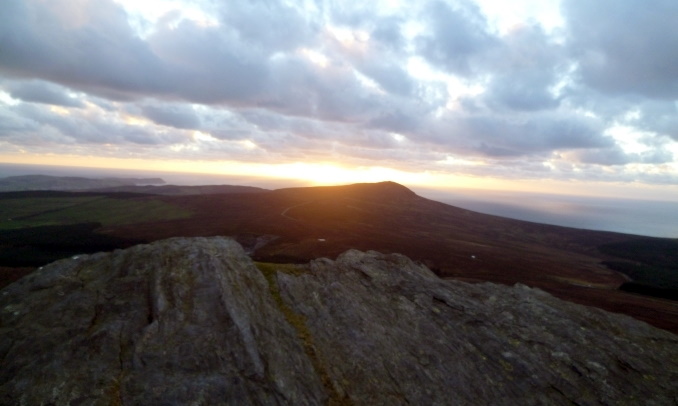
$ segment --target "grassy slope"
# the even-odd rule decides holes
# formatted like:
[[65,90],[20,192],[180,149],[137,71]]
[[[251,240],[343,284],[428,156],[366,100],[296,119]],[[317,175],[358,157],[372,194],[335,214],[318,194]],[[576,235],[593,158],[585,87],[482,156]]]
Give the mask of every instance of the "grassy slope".
[[130,224],[153,221],[187,218],[191,216],[191,212],[167,203],[149,198],[127,199],[119,199],[102,196],[76,196],[70,197],[37,197],[4,199],[0,197],[0,230],[15,229],[40,226],[73,224],[91,222],[96,222],[106,226]]
[[123,195],[87,194],[56,192],[15,192],[13,193],[0,193],[0,266],[11,267],[25,267],[21,272],[1,269],[0,286],[11,282],[35,267],[66,257],[81,253],[89,253],[127,247],[141,242],[134,234],[121,237],[109,236],[98,232],[102,226],[118,226],[168,220],[187,219],[193,214],[190,210],[150,197],[139,196],[133,197]]
[[678,240],[651,238],[641,238],[628,241],[603,245],[599,247],[602,252],[615,258],[615,260],[609,260],[604,263],[612,269],[623,273],[630,277],[633,281],[623,284],[622,289],[633,292],[678,300]]

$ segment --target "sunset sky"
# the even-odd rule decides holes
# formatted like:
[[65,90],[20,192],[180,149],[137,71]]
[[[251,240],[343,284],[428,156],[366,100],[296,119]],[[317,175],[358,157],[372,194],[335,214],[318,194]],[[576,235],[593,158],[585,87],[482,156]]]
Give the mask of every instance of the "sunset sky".
[[678,199],[678,0],[366,1],[48,0],[1,0],[0,5],[0,162],[184,171],[278,177],[328,184],[386,180],[436,187],[470,187]]

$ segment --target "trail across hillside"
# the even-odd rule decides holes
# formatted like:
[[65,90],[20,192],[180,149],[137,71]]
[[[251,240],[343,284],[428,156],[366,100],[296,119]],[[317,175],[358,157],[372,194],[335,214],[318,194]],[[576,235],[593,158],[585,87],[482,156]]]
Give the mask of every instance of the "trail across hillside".
[[302,221],[288,215],[287,214],[289,210],[312,203],[314,201],[309,201],[302,203],[298,204],[288,207],[281,212],[280,215],[286,218],[296,221]]

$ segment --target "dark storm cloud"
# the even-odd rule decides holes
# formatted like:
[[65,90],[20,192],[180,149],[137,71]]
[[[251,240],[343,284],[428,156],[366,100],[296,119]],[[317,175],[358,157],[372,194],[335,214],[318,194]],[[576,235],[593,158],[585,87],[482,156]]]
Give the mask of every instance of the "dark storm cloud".
[[562,7],[567,24],[571,52],[578,62],[581,79],[589,86],[610,94],[638,94],[650,97],[669,98],[678,98],[678,30],[676,30],[676,17],[678,13],[678,2],[671,0],[638,1],[634,0],[563,0]]
[[43,81],[33,81],[23,82],[9,83],[6,89],[11,97],[25,101],[39,103],[68,107],[83,107],[84,105],[82,101],[68,95],[67,90],[59,86]]

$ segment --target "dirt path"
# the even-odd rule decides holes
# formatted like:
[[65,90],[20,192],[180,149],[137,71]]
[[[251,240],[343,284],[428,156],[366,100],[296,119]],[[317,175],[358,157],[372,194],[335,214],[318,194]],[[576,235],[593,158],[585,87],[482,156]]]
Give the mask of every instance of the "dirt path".
[[281,212],[280,215],[286,218],[296,221],[302,221],[300,220],[290,216],[287,214],[289,210],[302,206],[307,205],[312,203],[314,201],[309,201],[302,203],[298,204],[288,207]]

